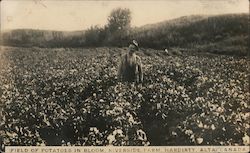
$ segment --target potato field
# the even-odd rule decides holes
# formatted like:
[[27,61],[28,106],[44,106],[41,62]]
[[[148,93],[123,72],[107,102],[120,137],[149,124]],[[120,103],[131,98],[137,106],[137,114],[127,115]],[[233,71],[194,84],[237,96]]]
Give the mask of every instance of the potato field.
[[96,48],[32,48],[2,47],[0,53],[0,106],[1,110],[0,135],[1,148],[11,145],[33,145],[42,146],[46,145],[73,146],[104,146],[108,145],[123,146],[133,146],[150,145],[154,146],[189,145],[249,145],[249,123],[250,119],[249,96],[249,84],[248,61],[247,57],[242,57],[208,54],[191,54],[183,52],[179,55],[167,55],[162,51],[146,49],[137,53],[142,59],[144,79],[142,84],[120,82],[116,76],[120,55],[126,52],[126,48],[110,48],[106,47]]

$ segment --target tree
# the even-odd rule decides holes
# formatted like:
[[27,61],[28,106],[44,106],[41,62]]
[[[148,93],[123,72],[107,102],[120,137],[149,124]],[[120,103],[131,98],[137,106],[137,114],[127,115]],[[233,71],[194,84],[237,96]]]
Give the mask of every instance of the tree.
[[92,26],[91,28],[86,31],[85,36],[85,44],[88,46],[100,46],[102,42],[101,37],[101,32],[103,31],[102,28],[97,27],[99,26],[94,26],[94,27]]
[[113,10],[108,18],[108,26],[111,32],[114,32],[120,30],[126,30],[130,28],[131,18],[131,12],[130,10],[126,8],[122,9],[123,8],[118,8]]
[[106,30],[107,30],[106,37],[107,40],[110,45],[117,45],[119,46],[124,44],[128,38],[130,27],[131,29],[131,12],[129,9],[125,8],[117,8],[112,11],[108,18],[108,24]]

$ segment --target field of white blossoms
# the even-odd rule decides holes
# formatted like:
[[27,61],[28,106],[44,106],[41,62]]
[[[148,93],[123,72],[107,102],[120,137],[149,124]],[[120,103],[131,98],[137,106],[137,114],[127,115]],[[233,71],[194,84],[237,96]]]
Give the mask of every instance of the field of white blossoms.
[[248,103],[249,99],[248,64],[247,57],[238,57],[219,55],[193,55],[183,54],[178,56],[174,55],[168,56],[162,53],[148,54],[151,50],[146,50],[147,54],[139,52],[143,62],[144,80],[143,84],[130,84],[118,82],[116,76],[119,59],[122,48],[112,48],[72,49],[68,48],[54,49],[26,48],[3,47],[0,52],[0,100],[1,108],[0,139],[1,149],[8,145],[92,145],[96,146],[111,145],[158,145],[249,145],[249,131],[250,111]]

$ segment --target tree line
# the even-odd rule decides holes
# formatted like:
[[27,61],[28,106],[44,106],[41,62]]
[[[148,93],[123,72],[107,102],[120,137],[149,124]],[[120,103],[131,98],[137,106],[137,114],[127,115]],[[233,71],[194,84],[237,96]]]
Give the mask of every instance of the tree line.
[[147,25],[140,27],[131,27],[131,22],[132,18],[130,10],[125,8],[117,8],[112,11],[108,17],[108,22],[104,27],[97,26],[93,26],[86,30],[70,32],[24,29],[10,31],[2,34],[2,45],[20,46],[57,47],[89,47],[112,46],[120,47],[125,46],[132,40],[135,39],[139,42],[140,46],[145,47],[160,49],[175,47],[188,47],[190,48],[199,46],[204,48],[216,48],[216,46],[226,46],[230,45],[247,47],[248,31],[248,14],[231,14],[215,16],[201,16],[199,15],[187,16],[171,20],[149,25]]

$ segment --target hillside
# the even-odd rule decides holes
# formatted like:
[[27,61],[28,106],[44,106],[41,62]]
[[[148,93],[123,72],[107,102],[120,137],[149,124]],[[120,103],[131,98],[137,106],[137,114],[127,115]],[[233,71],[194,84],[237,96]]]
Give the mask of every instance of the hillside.
[[207,50],[206,51],[221,53],[227,52],[229,54],[237,52],[237,54],[246,54],[247,49],[248,29],[247,24],[248,18],[248,14],[226,14],[228,15],[212,16],[187,16],[176,19],[171,20],[149,25],[144,26],[134,29],[133,32],[132,37],[136,39],[140,42],[142,46],[153,48],[157,48],[161,49],[175,47],[192,48],[199,51]]
[[32,46],[47,47],[62,47],[62,43],[66,46],[70,43],[75,39],[79,39],[84,37],[85,31],[59,31],[45,30],[25,29],[15,29],[17,30],[13,30],[6,32],[2,33],[2,36],[3,44],[13,46],[19,46],[28,47]]
[[[227,15],[209,16],[195,15],[182,17],[153,24],[145,25],[146,26],[132,28],[130,34],[120,41],[122,47],[134,38],[139,42],[141,47],[158,49],[173,48],[187,48],[190,50],[227,54],[234,54],[245,55],[247,52],[248,29],[247,25],[248,21],[248,14],[225,14]],[[14,30],[10,32],[6,32],[2,34],[2,44],[13,46],[28,46],[51,47],[77,47],[92,46],[86,39],[86,31],[65,32],[59,31],[53,31],[37,30],[25,29],[23,30]],[[109,45],[98,41],[103,41],[103,38],[93,39],[98,42],[92,44],[100,44],[99,46],[105,46]],[[97,33],[94,37],[98,37]],[[95,33],[101,32],[99,30]],[[117,44],[116,42],[111,44]]]

